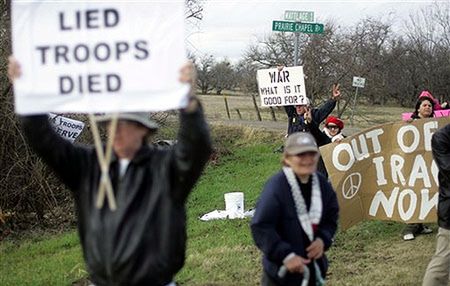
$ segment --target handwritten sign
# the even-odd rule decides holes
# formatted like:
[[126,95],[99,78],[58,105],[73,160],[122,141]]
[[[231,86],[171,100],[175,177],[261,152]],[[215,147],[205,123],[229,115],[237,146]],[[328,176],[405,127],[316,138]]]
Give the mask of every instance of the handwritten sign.
[[15,82],[15,105],[17,114],[26,114],[53,112],[59,113],[72,112],[84,113],[122,111],[153,111],[180,108],[186,104],[187,87],[178,83],[179,71],[185,60],[184,35],[184,1],[153,2],[97,1],[74,1],[62,3],[58,1],[39,1],[12,1],[12,34],[14,55],[22,67],[22,77]]
[[296,105],[306,104],[306,95],[303,70],[303,66],[298,66],[294,67],[284,67],[281,71],[276,68],[259,70],[257,72],[258,88],[262,106],[273,106]]
[[73,143],[78,136],[80,135],[84,128],[85,124],[81,121],[76,120],[59,115],[51,113],[49,115],[49,119],[56,133],[57,133],[62,137],[67,140]]
[[337,194],[341,212],[341,225],[345,229],[365,219],[391,220],[408,223],[427,222],[436,222],[436,207],[438,200],[438,168],[432,157],[431,146],[431,139],[434,132],[450,122],[450,117],[417,120],[412,123],[392,123],[368,129],[345,139],[340,143],[332,143],[321,147],[320,150],[333,186]]

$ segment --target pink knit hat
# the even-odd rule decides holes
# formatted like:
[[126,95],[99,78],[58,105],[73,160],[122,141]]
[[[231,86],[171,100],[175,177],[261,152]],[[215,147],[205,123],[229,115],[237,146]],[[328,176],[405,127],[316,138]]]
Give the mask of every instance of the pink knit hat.
[[441,110],[442,108],[439,102],[439,100],[435,99],[431,93],[429,91],[425,90],[423,91],[422,91],[418,98],[420,99],[421,98],[426,97],[433,101],[434,105],[434,110]]

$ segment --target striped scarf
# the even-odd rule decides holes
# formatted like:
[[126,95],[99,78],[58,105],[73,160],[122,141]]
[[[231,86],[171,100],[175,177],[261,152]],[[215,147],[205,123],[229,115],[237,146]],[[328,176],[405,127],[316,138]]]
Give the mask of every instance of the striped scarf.
[[[296,179],[296,175],[290,167],[283,167],[283,171],[291,188],[291,192],[293,197],[299,221],[303,229],[312,243],[314,240],[314,230],[319,224],[321,219],[323,207],[322,202],[320,187],[317,174],[315,172],[312,176],[312,181],[311,204],[308,212],[306,204],[300,189],[300,187]],[[322,277],[321,272],[316,261],[314,261],[314,264],[316,276],[316,285],[325,285],[324,280]],[[308,285],[310,273],[306,266],[303,276],[302,286]]]

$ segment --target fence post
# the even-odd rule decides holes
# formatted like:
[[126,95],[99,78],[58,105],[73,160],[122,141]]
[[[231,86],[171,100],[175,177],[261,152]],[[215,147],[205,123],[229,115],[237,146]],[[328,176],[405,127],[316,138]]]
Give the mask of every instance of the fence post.
[[257,117],[259,121],[262,121],[259,109],[256,102],[256,97],[254,93],[253,92],[251,93],[254,106],[256,111]]
[[235,109],[238,115],[240,120],[242,120],[242,116],[239,109],[237,108]]
[[273,107],[270,107],[270,111],[272,118],[273,121],[277,121],[275,113]]
[[228,118],[229,119],[231,119],[229,108],[227,98],[224,94],[224,98],[226,110]]

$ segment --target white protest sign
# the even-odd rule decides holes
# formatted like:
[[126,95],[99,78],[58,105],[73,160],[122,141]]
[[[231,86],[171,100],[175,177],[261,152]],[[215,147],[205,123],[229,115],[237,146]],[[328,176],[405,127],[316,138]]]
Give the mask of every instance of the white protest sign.
[[12,2],[12,24],[13,54],[21,66],[22,75],[15,83],[15,111],[20,114],[29,114],[53,112],[59,113],[76,112],[83,113],[124,111],[155,111],[179,108],[186,105],[188,86],[178,83],[179,71],[185,61],[184,32],[184,1],[134,1],[130,2],[122,1],[16,1]]
[[259,70],[257,72],[257,77],[259,94],[261,98],[261,106],[274,106],[297,105],[305,103],[306,94],[304,81],[303,66],[297,66],[295,67],[284,67],[281,71],[276,68]]
[[364,88],[365,86],[365,78],[359,77],[354,76],[353,79],[352,86],[355,87]]
[[78,136],[80,135],[83,130],[85,125],[83,122],[65,117],[56,114],[50,113],[49,115],[49,119],[56,133],[57,133],[62,137],[67,140],[73,143]]

